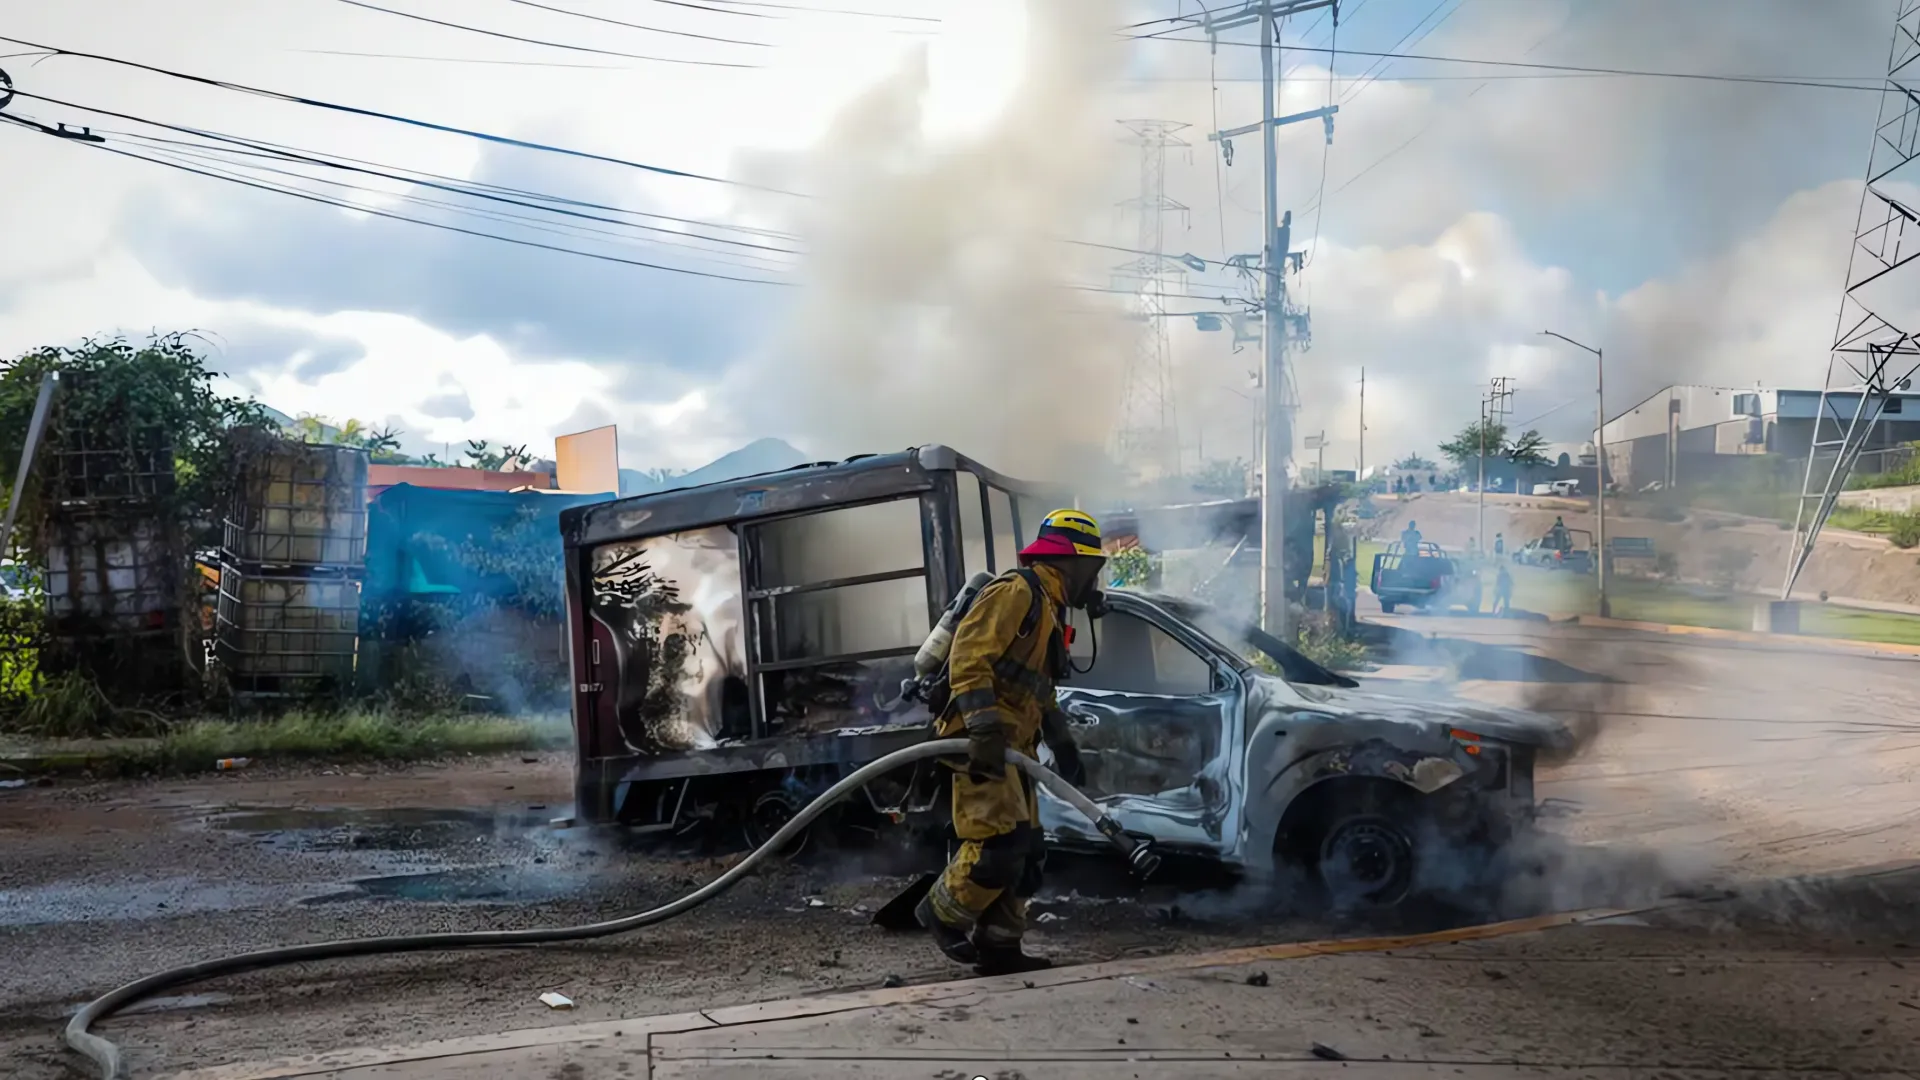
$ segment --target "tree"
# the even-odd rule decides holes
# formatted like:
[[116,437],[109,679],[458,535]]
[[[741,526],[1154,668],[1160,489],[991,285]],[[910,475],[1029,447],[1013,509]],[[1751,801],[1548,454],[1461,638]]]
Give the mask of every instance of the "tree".
[[1453,438],[1439,447],[1442,454],[1456,463],[1459,468],[1466,469],[1471,464],[1477,464],[1482,455],[1499,455],[1506,445],[1507,430],[1504,424],[1490,418],[1469,423]]
[[1193,490],[1203,493],[1239,497],[1246,493],[1249,467],[1245,459],[1211,460],[1202,463],[1188,479],[1189,484]]
[[1544,452],[1545,440],[1537,430],[1529,429],[1508,445],[1505,452],[1508,459],[1522,466],[1536,466],[1548,464],[1548,458]]

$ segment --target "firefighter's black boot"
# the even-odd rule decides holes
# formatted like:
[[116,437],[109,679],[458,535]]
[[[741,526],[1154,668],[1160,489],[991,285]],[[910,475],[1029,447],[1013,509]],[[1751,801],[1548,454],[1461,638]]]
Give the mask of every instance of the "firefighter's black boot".
[[934,913],[930,895],[921,900],[915,909],[915,915],[921,925],[930,932],[939,950],[950,959],[961,964],[976,964],[979,960],[978,952],[966,932],[946,925]]
[[1049,969],[1053,966],[1051,959],[1024,954],[1018,945],[977,947],[978,960],[974,967],[981,976],[988,976],[1025,973]]

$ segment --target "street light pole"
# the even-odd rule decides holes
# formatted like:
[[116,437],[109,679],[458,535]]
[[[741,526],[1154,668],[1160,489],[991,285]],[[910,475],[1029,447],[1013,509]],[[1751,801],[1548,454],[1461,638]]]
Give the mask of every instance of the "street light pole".
[[1598,613],[1603,618],[1611,616],[1607,591],[1609,561],[1606,544],[1605,521],[1605,492],[1606,458],[1604,431],[1606,420],[1604,402],[1604,363],[1602,350],[1581,343],[1556,332],[1543,330],[1542,335],[1556,338],[1592,354],[1596,360],[1596,419],[1595,438],[1596,460],[1596,529],[1598,601]]
[[1485,541],[1484,528],[1485,495],[1486,477],[1485,469],[1486,455],[1485,437],[1488,420],[1488,401],[1484,396],[1479,403],[1481,407],[1478,438],[1478,463],[1476,533],[1478,545],[1484,550]]

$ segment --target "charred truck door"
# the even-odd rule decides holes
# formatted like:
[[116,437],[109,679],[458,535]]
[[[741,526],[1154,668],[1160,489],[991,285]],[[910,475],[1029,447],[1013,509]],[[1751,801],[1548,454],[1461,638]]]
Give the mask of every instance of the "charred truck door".
[[[1076,671],[1060,688],[1060,702],[1069,716],[1089,779],[1085,790],[1127,829],[1148,834],[1170,847],[1187,847],[1213,854],[1227,846],[1239,829],[1240,724],[1245,698],[1242,680],[1211,644],[1140,598],[1118,592],[1107,615],[1088,629],[1081,614],[1072,650]],[[1042,792],[1042,823],[1060,839],[1098,844],[1101,839],[1077,812]]]

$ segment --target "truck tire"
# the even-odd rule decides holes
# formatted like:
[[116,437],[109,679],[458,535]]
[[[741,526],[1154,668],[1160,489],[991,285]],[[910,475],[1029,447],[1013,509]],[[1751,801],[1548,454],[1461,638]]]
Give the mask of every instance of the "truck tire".
[[[765,844],[804,807],[805,803],[783,787],[777,787],[760,793],[748,810],[743,823],[746,840],[750,847],[756,848]],[[812,830],[808,828],[776,854],[791,860],[801,854],[808,846]]]
[[1403,902],[1413,890],[1416,853],[1415,841],[1398,814],[1364,811],[1335,820],[1322,838],[1316,870],[1327,901],[1336,911],[1346,911],[1389,908]]

